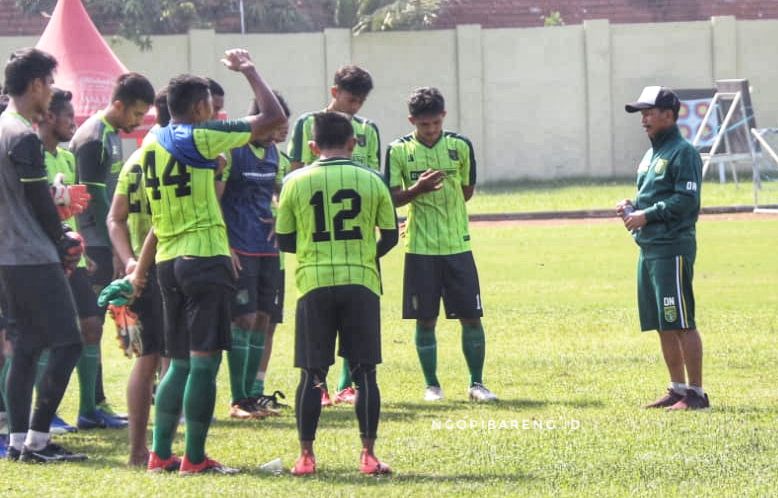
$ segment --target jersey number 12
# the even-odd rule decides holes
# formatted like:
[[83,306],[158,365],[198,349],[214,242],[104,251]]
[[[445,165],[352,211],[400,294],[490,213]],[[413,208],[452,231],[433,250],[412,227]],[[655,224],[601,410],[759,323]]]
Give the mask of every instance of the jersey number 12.
[[[355,226],[349,230],[345,229],[345,221],[354,219],[360,214],[361,208],[361,197],[354,189],[340,189],[331,198],[332,204],[341,204],[346,201],[350,201],[350,208],[338,211],[333,218],[332,223],[334,234],[334,240],[357,240],[362,239],[362,234],[359,226]],[[324,242],[332,240],[332,234],[326,230],[325,209],[325,201],[323,191],[316,191],[308,203],[314,207],[314,213],[315,231],[312,236],[314,242]]]

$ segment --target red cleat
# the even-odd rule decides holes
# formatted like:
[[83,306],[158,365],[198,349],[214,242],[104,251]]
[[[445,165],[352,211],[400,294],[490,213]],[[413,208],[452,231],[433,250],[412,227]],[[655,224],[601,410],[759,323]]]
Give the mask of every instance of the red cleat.
[[389,474],[392,472],[389,466],[379,461],[373,454],[369,454],[363,449],[360,459],[360,473],[365,474],[376,475]]
[[179,474],[183,476],[205,473],[213,473],[217,474],[230,475],[239,473],[238,469],[227,467],[216,461],[207,457],[201,462],[197,464],[192,464],[185,455],[181,462]]
[[356,400],[356,396],[357,392],[352,386],[350,386],[336,393],[334,400],[333,400],[335,404],[339,404],[343,403],[348,404],[354,404]]
[[178,471],[181,465],[181,459],[172,454],[169,458],[165,459],[160,458],[155,452],[150,451],[147,467],[147,471],[153,473]]
[[325,389],[321,389],[322,392],[321,397],[321,406],[324,407],[328,407],[333,405],[333,403],[331,399],[327,390]]
[[291,474],[295,476],[300,476],[311,475],[316,472],[316,464],[315,457],[307,453],[303,453],[297,460],[294,466],[291,471]]

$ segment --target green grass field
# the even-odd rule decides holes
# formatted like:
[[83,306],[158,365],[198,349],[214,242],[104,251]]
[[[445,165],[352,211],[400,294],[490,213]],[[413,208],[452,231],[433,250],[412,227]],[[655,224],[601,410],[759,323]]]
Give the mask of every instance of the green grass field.
[[[776,292],[778,219],[740,221],[706,218],[698,225],[699,251],[696,269],[697,315],[705,346],[705,382],[714,408],[708,412],[670,414],[638,408],[661,393],[667,381],[656,334],[638,332],[634,291],[636,248],[619,223],[474,226],[473,236],[486,310],[487,351],[486,384],[502,398],[498,404],[487,406],[466,403],[467,374],[455,322],[441,322],[438,328],[439,372],[447,400],[436,405],[422,402],[423,383],[412,340],[413,323],[399,320],[402,249],[395,250],[384,260],[383,338],[385,363],[378,369],[383,401],[378,455],[393,466],[396,474],[388,478],[361,477],[356,471],[360,444],[353,409],[340,406],[324,411],[316,444],[320,474],[307,479],[262,474],[257,467],[279,456],[288,470],[298,452],[293,410],[278,418],[246,423],[226,419],[228,391],[226,360],[220,372],[216,417],[207,446],[212,457],[245,470],[240,476],[179,478],[126,469],[126,431],[91,431],[59,438],[61,442],[92,457],[84,464],[40,468],[0,462],[0,493],[4,496],[362,496],[672,496],[768,496],[778,487],[778,384],[776,340],[778,297]],[[267,385],[293,396],[298,374],[291,366],[293,291],[288,292],[285,324],[279,328]],[[111,337],[104,339],[106,388],[112,401],[122,408],[130,361],[122,358]],[[75,422],[78,383],[74,376],[60,413],[67,421]],[[174,448],[180,453],[183,445],[179,437]]]

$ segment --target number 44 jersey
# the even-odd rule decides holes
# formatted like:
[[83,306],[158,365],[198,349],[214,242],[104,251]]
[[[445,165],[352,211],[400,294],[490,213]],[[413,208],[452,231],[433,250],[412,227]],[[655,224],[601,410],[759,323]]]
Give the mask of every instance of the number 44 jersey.
[[296,251],[297,259],[296,282],[300,298],[315,288],[342,285],[362,285],[380,295],[380,279],[376,258],[376,228],[390,230],[398,227],[391,195],[381,176],[376,172],[345,159],[333,158],[321,160],[293,172],[285,178],[280,198],[276,228],[278,234],[296,234]]
[[220,154],[249,143],[251,136],[250,125],[245,120],[232,121],[214,121],[198,124],[172,124],[157,131],[157,141],[145,145],[142,162],[146,196],[151,210],[153,227],[158,240],[156,259],[157,263],[183,256],[199,257],[230,256],[226,229],[215,188],[216,159]]

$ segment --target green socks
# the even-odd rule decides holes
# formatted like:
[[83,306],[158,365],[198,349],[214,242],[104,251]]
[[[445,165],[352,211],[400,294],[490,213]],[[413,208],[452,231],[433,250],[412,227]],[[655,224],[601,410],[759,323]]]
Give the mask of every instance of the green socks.
[[216,395],[216,378],[221,360],[221,355],[217,353],[210,356],[191,356],[190,361],[191,368],[184,394],[184,410],[186,421],[186,435],[185,439],[186,455],[189,461],[195,465],[205,460],[205,442],[213,414]]
[[348,387],[352,386],[352,380],[350,372],[350,366],[348,360],[345,358],[343,358],[342,367],[338,385],[337,390],[342,391]]
[[170,458],[172,451],[172,442],[181,413],[182,403],[190,369],[190,359],[172,359],[170,366],[157,388],[155,399],[155,418],[153,432],[153,451],[162,459]]
[[415,335],[416,350],[420,361],[425,380],[427,386],[440,386],[436,373],[437,359],[437,346],[434,328],[428,329],[424,328],[417,324]]
[[483,327],[480,325],[462,325],[462,349],[470,372],[471,380],[471,386],[475,383],[482,383],[483,367],[485,359],[485,337]]
[[247,397],[246,386],[245,373],[249,351],[249,340],[251,332],[233,325],[231,331],[232,339],[231,348],[227,355],[230,377],[230,382],[232,401],[236,402]]
[[88,415],[93,413],[96,408],[95,390],[98,366],[100,358],[99,349],[99,345],[88,345],[84,344],[81,356],[77,364],[77,371],[79,382],[80,393],[79,402],[79,415]]
[[265,331],[252,330],[248,335],[248,352],[245,367],[244,378],[245,394],[253,396],[258,396],[262,394],[264,387],[262,385],[259,394],[254,394],[258,371],[265,348]]

